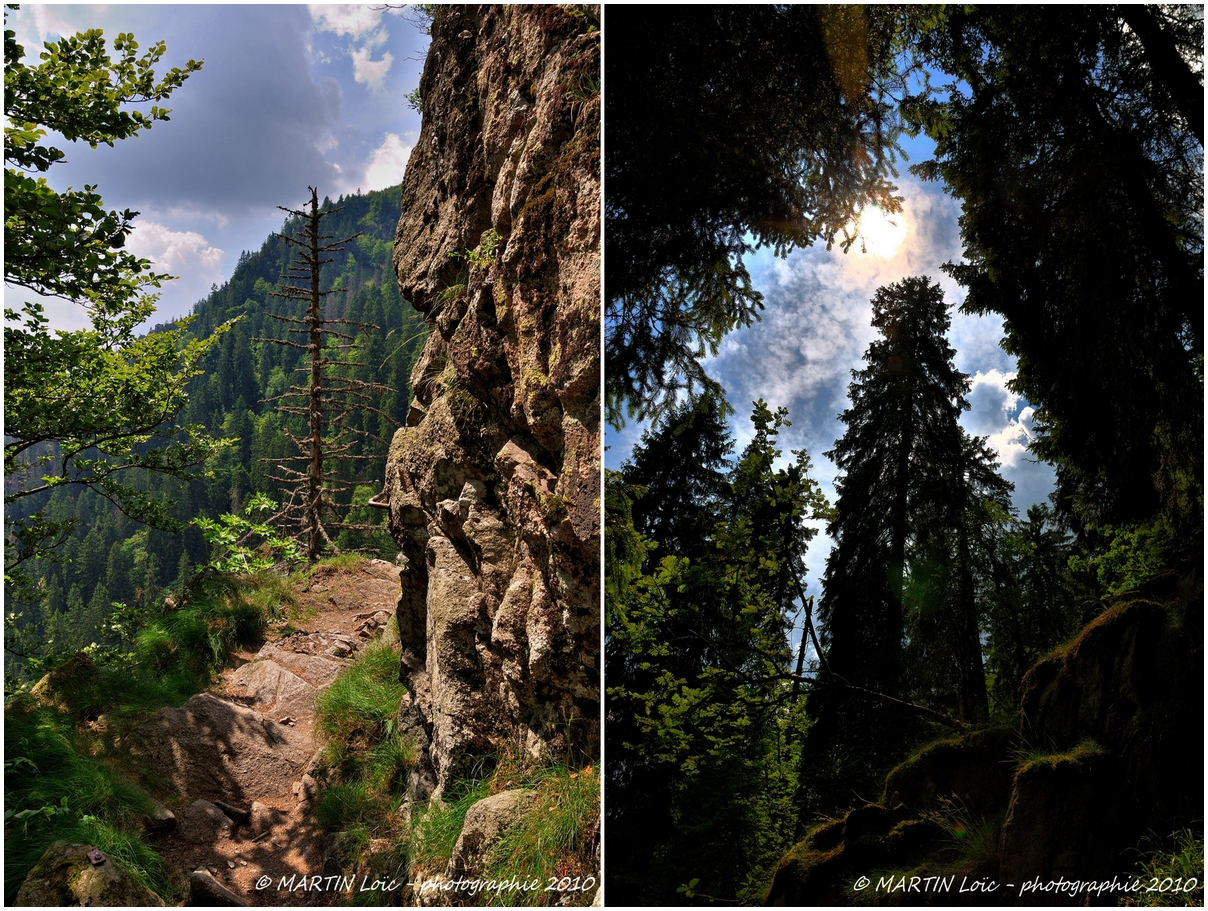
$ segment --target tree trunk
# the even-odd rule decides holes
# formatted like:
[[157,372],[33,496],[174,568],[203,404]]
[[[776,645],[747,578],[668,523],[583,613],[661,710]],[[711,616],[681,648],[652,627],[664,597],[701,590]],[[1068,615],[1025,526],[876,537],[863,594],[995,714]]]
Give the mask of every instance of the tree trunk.
[[307,319],[309,334],[308,350],[311,362],[309,425],[310,431],[310,448],[307,481],[306,513],[308,533],[308,559],[312,564],[320,558],[322,545],[321,512],[322,508],[323,470],[322,434],[323,430],[322,367],[322,326],[320,282],[320,218],[318,208],[317,189],[312,188],[309,243],[309,256],[311,291]]

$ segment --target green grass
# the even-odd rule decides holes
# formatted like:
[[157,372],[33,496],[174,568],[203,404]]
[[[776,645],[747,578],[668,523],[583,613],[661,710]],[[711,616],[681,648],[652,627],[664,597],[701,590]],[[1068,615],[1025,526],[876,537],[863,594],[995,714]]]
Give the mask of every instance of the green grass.
[[[127,647],[107,647],[96,654],[97,667],[72,681],[70,698],[55,697],[55,706],[44,705],[24,694],[5,703],[5,810],[13,813],[5,822],[5,899],[11,904],[24,877],[50,844],[58,839],[94,845],[117,860],[133,876],[170,904],[180,899],[171,885],[162,859],[143,838],[143,823],[153,804],[150,794],[128,780],[142,774],[145,781],[154,781],[155,770],[122,769],[126,758],[118,746],[119,738],[163,706],[178,706],[206,687],[236,649],[260,644],[269,616],[277,616],[290,599],[289,581],[269,573],[235,577],[209,573],[194,577],[177,610],[162,610],[143,618]],[[90,723],[104,714],[104,731]]]
[[[600,800],[600,778],[597,770],[589,766],[580,771],[560,766],[537,770],[530,779],[537,793],[533,807],[492,849],[480,877],[487,879],[505,880],[512,876],[521,881],[539,880],[544,886],[550,879],[587,885],[593,879],[599,883],[594,854],[599,832]],[[572,904],[587,904],[594,893],[594,888],[578,891],[500,892],[494,904],[509,905],[555,902],[570,895]]]
[[317,730],[328,739],[324,757],[327,765],[338,767],[345,778],[370,777],[380,781],[383,777],[393,777],[386,770],[394,763],[400,769],[412,765],[415,758],[399,740],[395,726],[395,717],[405,689],[398,681],[399,652],[390,644],[379,639],[366,645],[353,666],[342,672],[327,690],[320,694],[315,705]]
[[461,832],[467,812],[473,804],[490,795],[490,779],[483,779],[460,782],[452,788],[447,800],[433,802],[414,824],[409,853],[411,871],[413,880],[438,873],[443,873]]
[[[77,730],[74,718],[22,697],[5,707],[5,810],[15,814],[5,822],[5,903],[12,904],[22,881],[50,844],[59,839],[94,845],[116,860],[133,876],[171,904],[174,898],[162,860],[141,838],[142,821],[154,805],[149,795],[123,777],[103,756],[93,755],[98,744]],[[26,810],[39,811],[22,820],[14,816]],[[43,808],[54,808],[54,814],[44,812]]]
[[[1205,864],[1203,835],[1186,828],[1171,834],[1164,844],[1162,839],[1148,838],[1143,843],[1142,858],[1137,873],[1143,887],[1155,891],[1130,893],[1122,903],[1133,906],[1203,906]],[[1186,889],[1191,880],[1196,884],[1194,889]]]
[[[491,794],[522,786],[537,792],[532,808],[494,848],[475,875],[485,879],[539,880],[544,888],[549,878],[595,882],[587,891],[490,893],[490,904],[547,903],[569,896],[574,904],[588,904],[599,876],[594,854],[599,832],[600,776],[591,765],[579,770],[556,765],[538,767],[511,754],[484,757],[474,777],[450,786],[442,798],[413,813],[409,832],[399,814],[409,771],[416,762],[416,745],[397,736],[396,716],[405,688],[397,682],[399,661],[396,638],[382,637],[365,646],[354,664],[342,672],[316,702],[316,728],[327,740],[322,764],[335,772],[331,782],[320,788],[314,809],[321,828],[334,835],[335,856],[344,869],[355,870],[367,866],[413,881],[444,872],[472,805]],[[388,839],[389,850],[369,852],[371,839]],[[383,901],[380,892],[353,899]],[[478,903],[488,903],[488,897],[478,896]]]
[[1055,768],[1059,765],[1072,764],[1079,765],[1091,758],[1102,755],[1104,751],[1094,740],[1084,739],[1073,748],[1065,751],[1022,748],[1013,753],[1016,764],[1015,779],[1041,767]]
[[[366,871],[389,880],[405,880],[407,857],[404,823],[399,814],[408,774],[417,759],[414,746],[398,737],[396,715],[406,688],[398,682],[399,656],[396,636],[375,638],[362,649],[352,667],[346,668],[316,700],[316,730],[327,739],[321,767],[335,772],[333,780],[321,787],[315,802],[315,817],[321,829],[333,835],[332,855],[339,869]],[[356,892],[351,896],[355,904],[377,904],[387,899],[381,891]],[[372,839],[386,839],[391,847],[386,851],[369,852]]]
[[[398,681],[399,653],[394,641],[380,637],[365,646],[352,666],[344,670],[316,701],[316,729],[327,738],[322,761],[323,767],[335,771],[334,780],[321,787],[315,802],[315,816],[320,828],[333,835],[333,857],[342,870],[369,870],[388,879],[405,878],[406,856],[403,822],[398,813],[407,782],[407,772],[415,764],[416,754],[411,744],[401,740],[396,729],[396,714],[405,689]],[[353,894],[354,903],[379,903],[385,898],[380,891]],[[369,854],[370,839],[387,839],[392,847],[386,853]]]
[[322,570],[334,570],[350,572],[358,572],[369,559],[362,553],[349,552],[327,557],[314,564],[309,570],[307,575],[312,578]]
[[952,860],[952,871],[971,874],[992,868],[997,850],[997,837],[1006,815],[1006,808],[988,817],[982,817],[970,812],[960,801],[949,798],[940,798],[938,809],[926,814],[925,818],[939,826],[949,836],[950,842],[942,852],[944,858]]

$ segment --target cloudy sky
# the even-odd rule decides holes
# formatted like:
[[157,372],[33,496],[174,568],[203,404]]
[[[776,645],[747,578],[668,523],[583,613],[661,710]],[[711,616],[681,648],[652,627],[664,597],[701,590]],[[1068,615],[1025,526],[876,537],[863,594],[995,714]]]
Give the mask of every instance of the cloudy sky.
[[[7,19],[32,62],[46,41],[89,28],[101,28],[109,39],[123,31],[132,32],[143,50],[162,40],[168,45],[157,74],[194,58],[205,63],[162,105],[172,109],[171,120],[109,148],[89,149],[86,144],[55,143],[68,154],[45,175],[55,190],[95,183],[108,208],[140,211],[129,248],[181,280],[164,286],[156,321],[185,314],[212,286],[227,279],[243,250],[256,251],[285,218],[276,205],[298,208],[309,198],[308,185],[331,197],[399,184],[421,120],[407,103],[407,95],[417,87],[428,42],[411,11],[374,9],[370,6],[240,5],[85,6],[26,5]],[[83,312],[71,305],[56,305],[51,311],[58,326],[85,325]]]
[[[1046,500],[1053,484],[1052,468],[1030,460],[1026,449],[1033,411],[1027,402],[1007,390],[1006,382],[1014,376],[1015,361],[999,348],[1003,328],[998,318],[964,316],[954,310],[964,301],[963,289],[939,270],[941,263],[960,260],[959,205],[937,184],[920,182],[903,170],[898,183],[905,210],[879,231],[869,231],[865,254],[857,243],[848,254],[821,246],[795,251],[783,260],[764,250],[746,259],[755,288],[764,294],[763,320],[726,338],[717,357],[705,364],[710,375],[721,381],[736,412],[733,422],[738,453],[754,436],[749,418],[752,402],[761,397],[773,407],[785,406],[793,425],[779,437],[782,451],[805,448],[813,461],[813,472],[833,504],[835,465],[824,456],[846,429],[837,416],[847,408],[851,370],[863,367],[863,356],[877,332],[871,325],[871,300],[877,288],[910,276],[926,276],[943,288],[945,300],[954,306],[949,340],[956,350],[955,365],[972,379],[969,409],[961,422],[970,433],[987,437],[1000,456],[1002,474],[1015,484],[1014,503],[1023,513],[1029,505]],[[619,433],[609,428],[606,464],[617,468],[644,428],[631,425]],[[813,542],[807,559],[810,592],[817,593],[830,542],[823,534]],[[906,146],[912,163],[930,157],[932,147],[923,139]]]

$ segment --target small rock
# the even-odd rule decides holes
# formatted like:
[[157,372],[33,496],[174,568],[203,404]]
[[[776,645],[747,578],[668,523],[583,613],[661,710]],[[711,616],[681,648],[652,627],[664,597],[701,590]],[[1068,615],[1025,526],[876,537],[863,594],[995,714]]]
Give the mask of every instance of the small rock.
[[258,802],[253,802],[251,813],[251,827],[254,834],[260,835],[278,825],[283,821],[283,814],[279,811]]
[[159,832],[173,831],[177,825],[177,818],[166,806],[157,800],[153,800],[153,809],[143,821],[144,828],[150,831]]
[[296,720],[291,716],[287,715],[279,719],[278,723],[285,725],[292,726],[296,726]]
[[229,869],[234,869],[236,865],[233,861],[228,860],[227,865]]
[[308,774],[303,774],[301,781],[301,793],[304,799],[313,799],[317,793],[317,783],[313,777]]
[[202,800],[196,800],[187,808],[179,825],[180,836],[185,840],[197,844],[213,842],[218,837],[231,834],[236,824],[220,809],[213,803]]
[[195,870],[190,877],[190,899],[192,903],[199,905],[222,906],[250,906],[250,903],[221,884],[212,874],[202,870]]
[[525,789],[513,789],[489,796],[472,805],[466,813],[463,829],[455,845],[447,866],[446,875],[453,878],[474,867],[478,860],[486,855],[503,834],[529,810],[536,798],[535,792]]
[[350,653],[350,649],[342,644],[336,644],[327,650],[326,654],[336,658],[346,658]]

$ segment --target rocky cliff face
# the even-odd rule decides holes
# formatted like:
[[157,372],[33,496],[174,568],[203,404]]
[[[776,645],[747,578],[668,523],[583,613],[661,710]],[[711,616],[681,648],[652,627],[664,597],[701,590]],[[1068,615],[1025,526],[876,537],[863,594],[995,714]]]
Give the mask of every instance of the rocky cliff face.
[[407,424],[391,441],[384,496],[404,562],[397,615],[403,648],[401,676],[409,691],[399,720],[424,749],[415,795],[440,794],[447,784],[469,774],[480,756],[508,748],[565,758],[596,755],[599,741],[600,285],[599,8],[583,6],[438,7],[421,87],[423,126],[405,173],[394,257],[401,293],[424,315],[432,334],[410,377],[415,394]]

